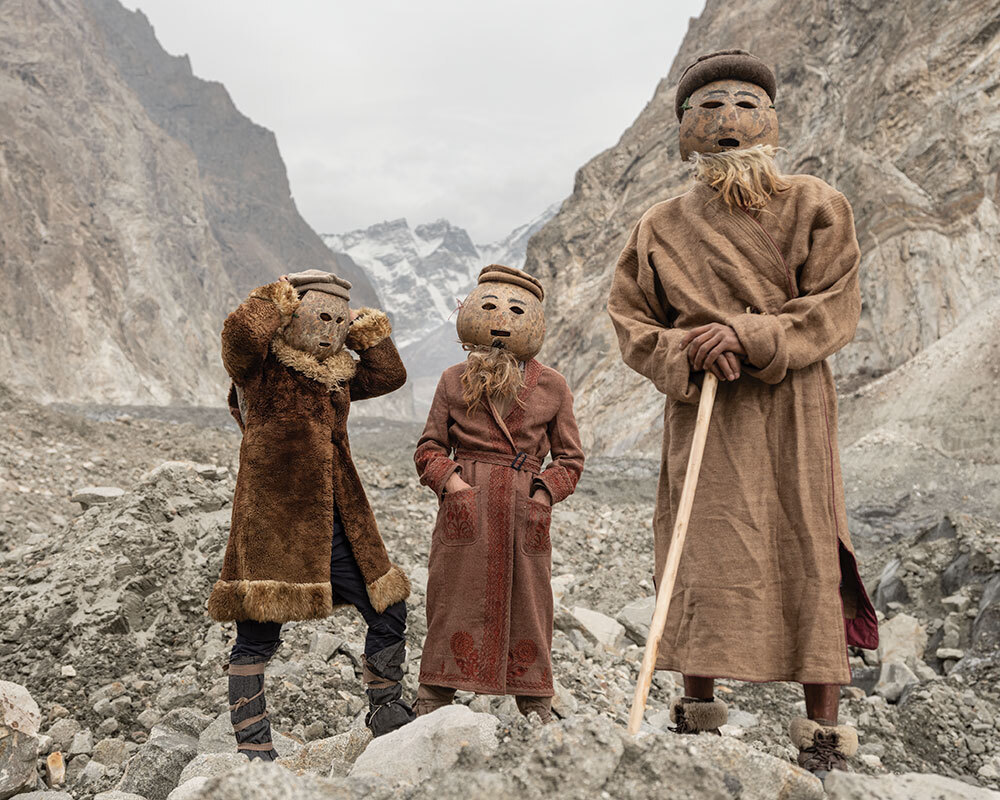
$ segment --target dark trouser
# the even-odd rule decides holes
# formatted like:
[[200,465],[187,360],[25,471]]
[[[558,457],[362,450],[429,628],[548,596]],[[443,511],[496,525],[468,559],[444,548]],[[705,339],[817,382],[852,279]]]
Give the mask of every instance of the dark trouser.
[[[368,626],[364,654],[369,657],[382,650],[405,640],[406,608],[405,602],[398,602],[379,614],[371,604],[364,579],[355,559],[339,516],[335,510],[330,570],[334,604],[353,604],[362,615]],[[277,648],[280,641],[281,622],[237,621],[237,638],[230,655],[230,661],[241,656],[251,656],[269,658]]]

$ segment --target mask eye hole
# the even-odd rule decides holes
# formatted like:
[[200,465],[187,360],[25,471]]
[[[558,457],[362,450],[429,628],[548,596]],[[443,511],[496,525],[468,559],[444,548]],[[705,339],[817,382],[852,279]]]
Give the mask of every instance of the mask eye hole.
[[336,320],[336,322],[338,325],[343,323],[344,322],[344,318],[343,316],[339,316]]
[[497,306],[493,303],[492,302],[488,302],[483,304],[482,309],[490,311],[495,310]]
[[717,101],[707,101],[699,105],[702,108],[707,108],[712,109],[721,107],[724,103]]
[[755,104],[749,101],[739,101],[736,105],[742,108],[752,109],[757,107]]
[[323,312],[319,314],[320,319],[324,321],[330,321],[332,318],[330,314],[325,312]]
[[518,315],[520,315],[524,313],[524,309],[518,306],[514,305],[512,305],[510,310],[514,313]]

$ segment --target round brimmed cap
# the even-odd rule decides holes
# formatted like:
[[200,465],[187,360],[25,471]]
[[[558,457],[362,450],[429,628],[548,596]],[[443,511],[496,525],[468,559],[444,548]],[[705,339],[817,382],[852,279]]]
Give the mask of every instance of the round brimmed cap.
[[544,291],[542,285],[536,278],[521,270],[497,264],[492,264],[483,268],[479,274],[478,283],[493,282],[509,283],[526,289],[534,294],[540,301],[544,301]]
[[678,121],[682,119],[684,102],[698,89],[712,82],[722,80],[741,80],[760,86],[774,103],[776,95],[776,81],[773,71],[762,61],[745,50],[734,49],[720,51],[702,56],[686,68],[679,81],[675,97],[675,110]]

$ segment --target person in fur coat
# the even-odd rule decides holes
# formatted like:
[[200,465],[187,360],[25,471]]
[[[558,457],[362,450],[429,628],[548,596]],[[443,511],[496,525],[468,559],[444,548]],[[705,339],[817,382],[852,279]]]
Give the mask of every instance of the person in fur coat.
[[534,359],[544,338],[543,289],[536,279],[520,270],[492,264],[481,271],[478,285],[461,306],[457,326],[460,339],[470,352],[467,361],[446,369],[441,378],[414,458],[421,481],[441,499],[430,551],[426,607],[428,630],[421,657],[420,684],[414,710],[420,716],[452,702],[457,689],[496,695],[513,694],[521,714],[537,712],[543,721],[549,721],[553,685],[551,647],[553,619],[550,528],[552,505],[572,494],[585,464],[569,389],[562,375]]
[[[370,706],[366,722],[377,736],[411,721],[413,712],[401,698],[402,665],[405,655],[406,600],[410,587],[405,573],[390,561],[350,453],[346,423],[351,403],[391,392],[403,386],[407,375],[390,335],[392,329],[385,313],[367,307],[356,312],[349,308],[349,283],[320,270],[307,270],[258,288],[224,321],[221,358],[232,381],[228,405],[243,434],[230,533],[221,573],[208,598],[208,611],[215,620],[236,623],[237,637],[228,662],[230,711],[239,751],[252,758],[275,760],[264,694],[264,668],[277,648],[282,622],[326,618],[337,605],[354,605],[369,625],[364,654],[364,677]],[[357,352],[357,361],[343,346]]]

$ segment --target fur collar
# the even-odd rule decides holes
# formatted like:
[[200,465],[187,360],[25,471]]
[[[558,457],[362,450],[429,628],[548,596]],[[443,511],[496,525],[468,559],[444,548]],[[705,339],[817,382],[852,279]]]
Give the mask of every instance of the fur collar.
[[354,376],[356,369],[356,362],[347,350],[342,350],[321,362],[306,352],[293,348],[278,336],[271,341],[271,349],[278,361],[282,364],[325,386],[330,392],[337,391]]

